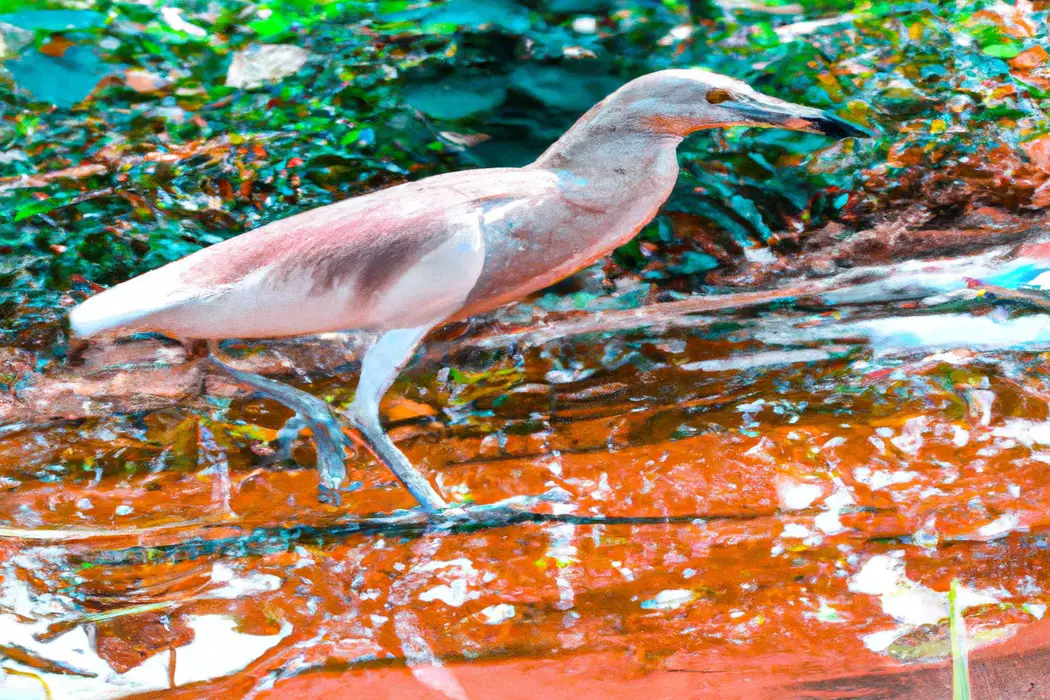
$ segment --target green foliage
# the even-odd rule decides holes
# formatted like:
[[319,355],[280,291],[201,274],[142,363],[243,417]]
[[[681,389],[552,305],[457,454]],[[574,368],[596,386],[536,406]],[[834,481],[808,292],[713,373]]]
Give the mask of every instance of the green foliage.
[[504,80],[498,76],[472,75],[466,71],[435,80],[415,81],[407,85],[403,93],[405,101],[428,116],[441,120],[455,120],[490,111],[502,103],[506,96],[507,87]]
[[[1045,133],[1050,81],[1007,62],[1046,39],[1046,13],[1030,12],[1031,31],[1016,36],[1011,24],[981,10],[990,2],[947,3],[810,1],[797,16],[671,0],[451,0],[421,4],[404,0],[273,0],[257,4],[229,0],[147,4],[101,0],[89,11],[2,0],[7,22],[33,32],[36,41],[5,62],[14,83],[0,84],[6,119],[0,122],[0,251],[7,288],[0,293],[0,323],[13,332],[32,321],[26,310],[53,316],[60,296],[85,279],[106,286],[263,223],[362,192],[449,169],[528,163],[588,108],[627,79],[660,68],[701,66],[746,80],[765,93],[824,108],[887,132],[881,140],[844,142],[792,132],[733,129],[691,137],[681,149],[682,177],[665,210],[688,214],[725,250],[782,242],[836,220],[862,225],[928,197],[931,217],[958,204],[964,197],[935,174],[993,182],[980,155],[996,143],[1018,154],[1026,141]],[[695,238],[662,221],[614,258],[622,267],[658,279],[698,284],[719,263]],[[307,65],[276,83],[252,89],[227,88],[224,76],[236,51],[257,43],[288,43],[311,50]],[[991,186],[964,196],[1017,207],[1029,206],[1025,190]]]
[[89,10],[66,10],[62,9],[46,10],[30,10],[26,9],[10,13],[0,14],[0,22],[20,27],[24,29],[52,32],[59,32],[97,29],[105,24],[105,15]]
[[61,57],[50,56],[38,50],[29,50],[15,60],[6,62],[7,68],[18,85],[32,95],[35,100],[52,103],[60,107],[70,108],[85,98],[93,91],[100,80],[114,72],[114,66],[102,63],[97,53],[89,46],[80,45],[69,47]]
[[423,33],[453,35],[462,30],[483,30],[493,28],[512,33],[522,34],[530,29],[529,9],[514,0],[448,0],[441,3],[433,3],[423,7],[413,6],[408,10],[408,2],[381,3],[378,14],[381,19],[401,24],[409,29],[417,29]]

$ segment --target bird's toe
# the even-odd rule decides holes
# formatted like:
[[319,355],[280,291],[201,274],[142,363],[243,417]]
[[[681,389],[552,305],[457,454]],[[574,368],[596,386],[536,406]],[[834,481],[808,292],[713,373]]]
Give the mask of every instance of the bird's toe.
[[278,432],[274,442],[276,443],[275,448],[274,461],[289,462],[294,461],[292,452],[295,446],[296,441],[307,426],[306,420],[298,414],[291,417]]
[[336,489],[329,488],[327,485],[321,484],[318,490],[318,502],[330,506],[337,507],[342,505],[342,497],[340,492]]
[[538,508],[543,504],[567,501],[568,494],[562,490],[556,489],[537,496],[528,495],[511,497],[491,504],[456,505],[448,507],[430,515],[431,522],[438,527],[451,527],[470,524],[486,526],[495,526],[533,519],[540,514]]

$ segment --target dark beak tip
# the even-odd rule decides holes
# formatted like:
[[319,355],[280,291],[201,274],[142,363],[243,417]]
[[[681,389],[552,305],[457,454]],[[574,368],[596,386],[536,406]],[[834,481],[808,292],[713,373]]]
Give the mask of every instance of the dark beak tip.
[[816,125],[822,134],[835,138],[875,138],[878,134],[872,130],[857,125],[843,119],[833,114],[827,113],[818,120]]

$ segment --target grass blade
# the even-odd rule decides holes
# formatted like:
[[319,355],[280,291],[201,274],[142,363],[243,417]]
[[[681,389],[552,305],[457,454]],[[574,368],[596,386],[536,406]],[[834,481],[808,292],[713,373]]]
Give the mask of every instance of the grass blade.
[[953,700],[970,700],[971,696],[969,679],[968,656],[965,625],[962,616],[962,610],[958,604],[958,581],[953,580],[950,587],[948,597],[953,678]]

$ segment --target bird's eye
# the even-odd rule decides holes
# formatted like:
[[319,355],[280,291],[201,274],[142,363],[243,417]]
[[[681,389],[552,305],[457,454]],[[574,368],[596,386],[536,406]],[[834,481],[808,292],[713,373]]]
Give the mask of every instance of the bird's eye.
[[710,104],[719,104],[733,99],[732,95],[729,91],[722,89],[712,89],[707,93],[706,98]]

